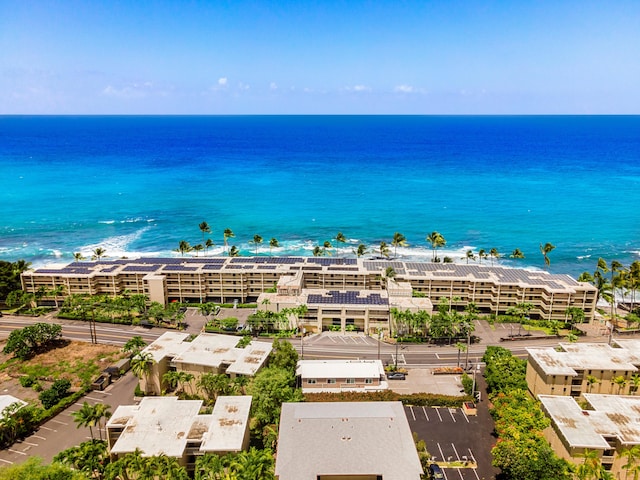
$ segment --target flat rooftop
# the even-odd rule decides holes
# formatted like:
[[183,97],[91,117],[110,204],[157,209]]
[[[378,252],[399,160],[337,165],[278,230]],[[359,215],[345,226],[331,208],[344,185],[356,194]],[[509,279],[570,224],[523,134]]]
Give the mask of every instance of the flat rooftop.
[[630,396],[591,394],[584,394],[584,398],[594,410],[583,410],[578,404],[573,397],[549,395],[539,395],[543,408],[569,446],[576,448],[609,449],[610,447],[605,437],[617,437],[623,445],[631,445],[640,444],[640,397]]
[[282,480],[316,480],[319,475],[379,475],[386,480],[418,480],[422,471],[408,422],[401,402],[332,402],[328,403],[286,403],[282,406],[275,474]]
[[8,407],[14,403],[18,403],[22,407],[28,404],[26,402],[10,395],[0,395],[0,418],[3,418],[2,412]]
[[547,375],[554,375],[577,376],[576,370],[598,370],[635,371],[639,369],[635,366],[640,364],[640,355],[631,350],[624,348],[616,348],[604,343],[560,343],[561,352],[552,347],[526,348],[531,360],[538,364]]
[[272,345],[268,342],[252,341],[244,348],[237,348],[240,337],[233,335],[214,334],[202,333],[190,342],[186,341],[190,336],[184,333],[168,331],[142,350],[142,353],[151,353],[155,361],[159,362],[166,358],[171,358],[173,362],[186,364],[208,366],[217,368],[222,364],[228,364],[227,372],[243,375],[254,375],[265,363],[272,349]]
[[248,430],[249,417],[252,399],[252,396],[219,396],[216,401],[212,414],[210,415],[212,428],[202,436],[202,444],[200,450],[206,452],[234,452],[242,450],[245,436]]
[[301,360],[297,362],[296,374],[304,379],[311,378],[379,378],[385,376],[384,368],[381,360]]

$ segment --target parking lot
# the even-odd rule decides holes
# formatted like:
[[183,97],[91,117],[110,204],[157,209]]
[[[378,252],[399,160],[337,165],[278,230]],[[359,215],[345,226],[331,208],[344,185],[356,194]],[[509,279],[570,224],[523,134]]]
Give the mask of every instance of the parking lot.
[[492,422],[485,405],[480,404],[478,416],[467,416],[461,408],[441,408],[406,406],[405,410],[412,432],[416,432],[419,438],[425,441],[428,452],[432,455],[434,462],[468,462],[469,468],[443,468],[446,480],[486,480],[493,479],[496,473],[491,465],[490,450],[495,440],[491,435],[492,428]]

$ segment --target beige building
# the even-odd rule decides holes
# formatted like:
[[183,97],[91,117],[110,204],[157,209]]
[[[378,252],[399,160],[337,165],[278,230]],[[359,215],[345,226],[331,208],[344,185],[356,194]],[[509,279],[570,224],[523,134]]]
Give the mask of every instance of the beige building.
[[252,341],[244,348],[237,348],[240,337],[232,335],[212,334],[202,333],[189,342],[191,335],[174,331],[168,331],[142,350],[140,354],[149,354],[152,361],[149,372],[141,377],[140,388],[147,394],[160,394],[168,387],[163,380],[164,374],[172,370],[177,371],[182,371],[193,374],[194,378],[190,386],[191,390],[195,392],[197,380],[205,373],[216,374],[226,374],[232,378],[239,376],[253,376],[265,364],[272,349],[271,343],[266,342]]
[[203,402],[199,400],[180,400],[176,397],[144,397],[138,405],[119,406],[106,424],[108,447],[111,456],[114,460],[124,455],[140,450],[143,456],[155,456],[163,454],[177,459],[181,465],[192,471],[197,457],[209,453],[222,455],[247,449],[249,445],[249,418],[252,396],[219,396],[211,414],[199,414]]
[[586,450],[596,452],[604,468],[612,473],[613,478],[627,478],[624,466],[628,461],[624,450],[640,444],[640,397],[634,396],[606,395],[585,393],[583,397],[587,404],[584,410],[573,397],[550,395],[539,395],[543,410],[551,420],[551,426],[545,430],[545,436],[556,453],[561,457],[577,465],[584,462],[584,454]]
[[380,391],[388,389],[384,368],[381,360],[299,360],[297,366],[296,373],[298,384],[302,389],[303,393],[358,391],[365,392]]
[[640,342],[636,340],[616,341],[615,347],[602,343],[562,343],[557,347],[527,348],[528,358],[526,376],[528,387],[532,395],[557,395],[579,397],[587,393],[612,394],[628,394],[637,393],[640,385]]
[[[593,285],[576,281],[568,275],[493,266],[354,259],[303,257],[198,257],[192,258],[148,258],[74,263],[62,268],[43,268],[21,274],[24,291],[35,293],[41,287],[51,290],[62,285],[65,294],[122,294],[125,290],[146,295],[153,301],[168,303],[173,301],[190,302],[207,302],[256,301],[263,292],[278,286],[278,294],[297,298],[306,290],[318,290],[317,295],[326,296],[330,292],[359,292],[370,297],[375,293],[382,295],[384,289],[391,305],[395,296],[406,297],[407,288],[424,296],[435,305],[444,297],[460,310],[473,301],[483,313],[503,314],[511,307],[524,302],[534,305],[529,314],[534,318],[565,320],[568,306],[579,307],[585,311],[587,321],[593,320],[598,290]],[[342,318],[342,313],[320,300],[316,306],[323,325],[326,319]],[[367,314],[371,325],[382,322],[382,309],[357,308],[363,324]],[[384,275],[388,266],[396,272],[393,285]],[[345,311],[344,319],[356,318]],[[56,297],[50,296],[42,299],[53,302]]]
[[282,405],[275,472],[278,480],[418,480],[423,472],[404,409],[401,402],[332,402],[328,403],[286,403]]

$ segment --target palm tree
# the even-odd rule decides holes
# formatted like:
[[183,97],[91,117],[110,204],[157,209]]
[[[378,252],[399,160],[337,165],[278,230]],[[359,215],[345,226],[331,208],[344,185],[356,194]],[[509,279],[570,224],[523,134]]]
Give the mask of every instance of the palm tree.
[[205,221],[204,221],[199,224],[199,228],[202,233],[202,242],[204,245],[205,241],[205,233],[211,233],[211,229],[207,222]]
[[548,242],[544,245],[540,244],[540,251],[543,255],[545,264],[547,267],[550,266],[550,260],[548,256],[548,255],[551,251],[555,249],[555,246]]
[[183,257],[185,253],[186,253],[192,250],[192,248],[188,241],[185,240],[181,240],[178,247],[176,251],[180,252]]
[[510,255],[510,258],[520,259],[524,259],[525,257],[524,253],[518,248],[515,248]]
[[94,438],[92,429],[96,424],[96,420],[94,412],[94,408],[89,403],[85,401],[82,406],[78,411],[72,412],[72,414],[74,421],[77,425],[77,428],[85,427],[89,428],[92,441]]
[[633,480],[639,480],[640,476],[640,445],[635,445],[624,448],[620,453],[620,456],[627,459],[627,463],[621,467],[628,472],[626,474],[631,473],[633,474]]
[[324,250],[319,246],[315,246],[313,249],[312,253],[314,257],[323,256],[324,254]]
[[444,237],[438,231],[434,231],[425,238],[431,244],[433,251],[433,256],[432,261],[437,261],[437,249],[446,245],[446,241]]
[[92,259],[97,260],[95,259],[100,260],[106,254],[106,250],[100,247],[98,247],[93,250],[93,254]]
[[256,256],[258,253],[258,246],[263,243],[263,239],[260,235],[256,234],[255,236],[254,234],[253,240],[250,240],[249,243],[251,243],[255,244],[255,250]]
[[587,385],[587,389],[588,393],[591,393],[594,384],[599,383],[600,383],[600,380],[596,377],[592,375],[587,375],[586,378]]
[[168,389],[172,391],[176,389],[179,383],[180,376],[178,371],[173,370],[169,370],[163,374],[162,379],[163,383],[167,384]]
[[271,257],[272,253],[272,249],[275,248],[279,248],[280,245],[279,244],[278,240],[275,238],[271,238],[269,242],[270,254]]
[[331,254],[330,248],[331,250],[333,247],[330,241],[325,241],[323,244],[323,254],[328,255],[330,256]]
[[141,336],[134,336],[125,343],[122,349],[125,353],[127,353],[132,357],[138,354],[142,348],[146,347],[147,343],[143,340]]
[[223,235],[225,250],[229,251],[228,250],[228,239],[231,238],[235,237],[235,235],[231,229],[228,228],[224,230]]
[[131,358],[131,370],[138,378],[142,379],[143,376],[147,376],[151,372],[152,365],[155,361],[150,351],[145,353],[139,353]]
[[389,256],[389,249],[387,243],[383,241],[380,242],[379,251],[381,256],[384,257],[388,258]]
[[404,235],[398,232],[395,232],[392,240],[391,245],[394,246],[394,257],[397,257],[397,250],[398,246],[403,247],[409,246]]
[[493,267],[494,259],[500,258],[500,254],[496,248],[491,248],[489,254],[491,258],[491,264]]
[[196,253],[196,257],[199,256],[198,253],[203,250],[204,250],[204,246],[202,244],[198,244],[192,247],[194,248],[192,248]]
[[338,232],[335,238],[335,239],[337,243],[345,244],[347,240],[346,238],[342,232]]
[[618,395],[620,395],[622,390],[626,385],[627,383],[627,379],[623,376],[621,375],[614,378],[613,379],[613,383],[615,383],[618,387]]
[[585,449],[584,453],[576,455],[584,458],[583,462],[576,468],[576,475],[579,480],[597,479],[601,478],[600,473],[602,471],[602,467],[600,459],[599,452],[596,450]]
[[473,252],[473,250],[467,250],[465,257],[466,258],[466,262],[468,265],[469,261],[470,260],[475,260],[476,257],[475,256]]
[[228,253],[229,256],[232,257],[238,257],[240,253],[238,248],[236,246],[232,246]]
[[74,254],[73,252],[74,260],[74,261],[78,262],[85,259],[85,258],[81,252],[75,252]]
[[480,249],[478,252],[478,256],[480,264],[482,264],[483,257],[484,258],[488,257],[487,256],[485,249]]
[[640,375],[636,373],[631,376],[631,380],[632,384],[630,387],[630,393],[637,394],[638,391],[640,387]]
[[215,245],[213,241],[209,238],[208,238],[205,243],[205,253],[208,253],[208,249],[214,246]]
[[455,347],[456,347],[458,351],[457,362],[457,366],[460,367],[460,360],[461,352],[465,352],[467,349],[467,345],[464,343],[460,342],[456,342]]
[[359,244],[357,248],[353,250],[353,253],[359,258],[369,252],[364,244]]
[[111,407],[108,404],[98,403],[93,406],[94,417],[99,431],[100,436],[100,440],[102,440],[102,430],[105,426],[103,425],[107,419],[108,419],[112,416],[112,412],[110,410]]

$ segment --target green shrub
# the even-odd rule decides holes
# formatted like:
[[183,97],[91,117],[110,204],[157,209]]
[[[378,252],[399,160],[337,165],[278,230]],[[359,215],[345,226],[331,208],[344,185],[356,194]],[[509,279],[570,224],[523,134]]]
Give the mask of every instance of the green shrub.
[[37,380],[34,377],[30,376],[24,376],[20,377],[19,382],[21,386],[27,388],[31,387],[35,384]]

